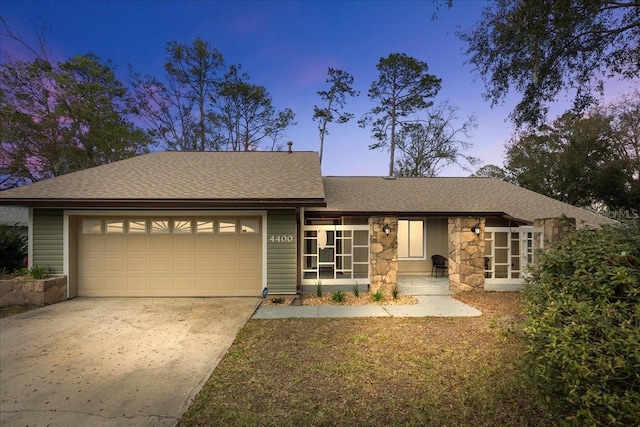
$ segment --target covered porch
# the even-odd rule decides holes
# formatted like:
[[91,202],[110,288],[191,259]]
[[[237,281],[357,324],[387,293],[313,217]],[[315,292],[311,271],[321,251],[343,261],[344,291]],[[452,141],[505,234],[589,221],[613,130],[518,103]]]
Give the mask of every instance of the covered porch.
[[[475,290],[498,291],[517,291],[522,289],[528,266],[535,262],[537,249],[542,249],[542,228],[527,225],[489,226],[501,222],[479,217],[424,218],[414,217],[410,219],[394,217],[371,216],[354,224],[349,223],[359,221],[341,219],[339,224],[305,224],[301,231],[301,283],[303,292],[312,292],[318,284],[335,289],[341,288],[349,292],[356,285],[360,291],[388,290],[397,284],[404,293],[422,292],[426,295],[437,295]],[[432,255],[442,255],[448,260],[445,277],[433,277]]]

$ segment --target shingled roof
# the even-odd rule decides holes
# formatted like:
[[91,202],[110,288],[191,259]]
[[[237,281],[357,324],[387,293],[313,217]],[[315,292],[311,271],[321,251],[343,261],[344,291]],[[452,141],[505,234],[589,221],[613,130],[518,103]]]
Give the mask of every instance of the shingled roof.
[[377,177],[323,177],[327,207],[317,207],[306,209],[311,212],[326,212],[345,214],[369,214],[373,213],[411,215],[449,215],[453,214],[468,215],[505,216],[531,223],[534,219],[556,217],[563,215],[576,218],[577,222],[591,227],[614,222],[593,213],[503,181],[491,178],[399,178]]
[[29,185],[0,192],[0,204],[19,204],[25,206],[88,207],[194,207],[291,206],[324,206],[324,193],[318,154],[312,152],[157,152],[80,171]]

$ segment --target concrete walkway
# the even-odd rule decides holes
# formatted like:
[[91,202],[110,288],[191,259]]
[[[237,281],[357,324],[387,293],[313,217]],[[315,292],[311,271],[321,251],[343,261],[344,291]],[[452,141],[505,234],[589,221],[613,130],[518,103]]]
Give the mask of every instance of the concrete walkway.
[[332,306],[260,306],[253,315],[253,319],[298,318],[382,317],[470,317],[482,315],[480,311],[453,298],[451,292],[448,288],[448,280],[419,276],[399,276],[398,281],[401,294],[415,296],[419,303],[410,305],[382,305],[342,306],[338,305]]

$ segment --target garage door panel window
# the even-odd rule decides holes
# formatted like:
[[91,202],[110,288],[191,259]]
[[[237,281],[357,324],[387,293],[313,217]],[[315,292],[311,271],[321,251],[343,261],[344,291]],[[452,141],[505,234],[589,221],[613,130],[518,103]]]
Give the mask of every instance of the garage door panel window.
[[227,234],[236,233],[237,225],[237,224],[235,220],[220,220],[218,224],[218,232],[222,234]]
[[101,234],[102,232],[102,221],[98,219],[86,219],[82,221],[82,230],[83,234]]
[[213,220],[199,220],[197,221],[196,222],[196,230],[195,228],[196,233],[214,233],[215,229],[214,222]]
[[115,233],[120,234],[124,233],[124,220],[105,220],[105,232],[108,234]]
[[150,229],[152,234],[167,234],[170,232],[169,221],[167,220],[151,220],[151,222]]
[[128,220],[128,232],[131,234],[146,234],[147,232],[147,221],[145,220]]
[[258,219],[250,218],[246,218],[248,219],[241,219],[241,232],[244,233],[259,233],[259,223]]
[[174,233],[179,234],[190,234],[192,231],[192,227],[191,220],[174,220],[174,225],[173,229]]

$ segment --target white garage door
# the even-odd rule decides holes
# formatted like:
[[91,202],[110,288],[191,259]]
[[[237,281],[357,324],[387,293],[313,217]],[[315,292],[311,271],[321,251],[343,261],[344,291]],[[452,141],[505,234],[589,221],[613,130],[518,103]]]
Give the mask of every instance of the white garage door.
[[259,296],[261,292],[261,217],[191,218],[149,218],[85,217],[80,219],[78,242],[78,296],[184,296]]

